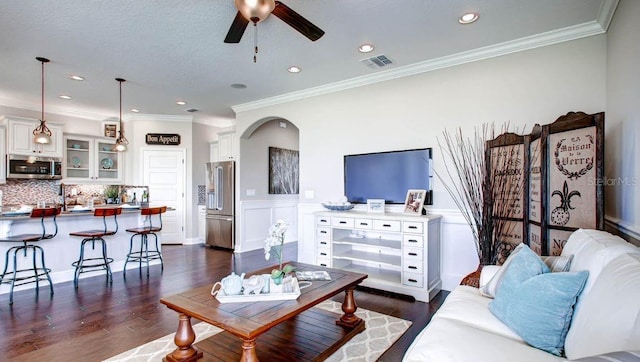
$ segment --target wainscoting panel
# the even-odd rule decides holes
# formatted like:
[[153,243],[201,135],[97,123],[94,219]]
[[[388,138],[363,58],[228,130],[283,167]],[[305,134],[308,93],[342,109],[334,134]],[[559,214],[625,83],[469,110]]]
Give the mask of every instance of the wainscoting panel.
[[279,219],[284,220],[289,225],[285,237],[285,243],[294,242],[298,242],[298,223],[297,200],[248,200],[241,201],[239,206],[240,214],[236,221],[240,227],[237,227],[238,235],[236,235],[236,251],[242,252],[264,248],[264,242],[267,236],[269,227]]

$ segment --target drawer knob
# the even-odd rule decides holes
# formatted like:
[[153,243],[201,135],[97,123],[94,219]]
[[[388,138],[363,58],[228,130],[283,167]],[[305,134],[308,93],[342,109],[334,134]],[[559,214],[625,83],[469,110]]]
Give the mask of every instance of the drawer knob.
[[323,252],[321,252],[320,255],[323,256],[327,256],[327,254]]
[[413,252],[409,252],[408,255],[413,256],[417,256],[418,254]]
[[413,225],[408,226],[409,229],[417,229],[417,227]]
[[327,234],[327,231],[323,231],[325,230],[319,232],[322,234]]
[[417,283],[417,280],[410,278],[409,277],[408,281],[413,283]]
[[339,221],[340,224],[346,224],[346,221]]
[[418,269],[417,266],[408,266],[408,269],[412,269],[417,270]]
[[416,243],[419,242],[415,239],[408,239],[408,242],[412,243]]
[[381,226],[386,227],[391,227],[391,225],[389,224],[384,224]]

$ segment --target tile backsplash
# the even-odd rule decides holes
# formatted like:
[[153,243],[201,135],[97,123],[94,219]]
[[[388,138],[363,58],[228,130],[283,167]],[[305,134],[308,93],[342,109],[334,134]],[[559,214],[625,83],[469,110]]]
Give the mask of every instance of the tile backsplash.
[[0,184],[0,189],[2,193],[1,205],[35,204],[40,200],[50,204],[61,203],[60,188],[60,181],[52,180],[22,180],[8,179],[5,184]]

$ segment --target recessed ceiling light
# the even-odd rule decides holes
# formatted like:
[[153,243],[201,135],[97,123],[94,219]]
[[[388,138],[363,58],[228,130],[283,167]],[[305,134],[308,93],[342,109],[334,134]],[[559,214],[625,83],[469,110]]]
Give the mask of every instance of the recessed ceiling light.
[[297,66],[290,66],[287,70],[288,72],[293,73],[297,73],[301,72],[301,68]]
[[66,100],[71,100],[72,98],[71,96],[67,95],[60,95],[59,98]]
[[179,100],[180,101],[176,101],[177,106],[178,105],[182,105],[180,106],[185,105],[187,104],[185,101]]
[[84,77],[77,75],[71,74],[70,73],[69,78],[76,81],[84,81],[85,79]]
[[248,87],[244,84],[236,83],[232,84],[229,86],[235,89],[244,89]]
[[359,52],[364,53],[368,53],[374,50],[374,46],[370,44],[362,44],[358,49]]
[[130,110],[131,112],[138,113],[141,111],[138,109],[133,108],[133,109]]
[[459,18],[459,23],[462,24],[469,24],[475,22],[477,19],[478,21],[479,15],[476,13],[468,13],[466,14],[465,14]]

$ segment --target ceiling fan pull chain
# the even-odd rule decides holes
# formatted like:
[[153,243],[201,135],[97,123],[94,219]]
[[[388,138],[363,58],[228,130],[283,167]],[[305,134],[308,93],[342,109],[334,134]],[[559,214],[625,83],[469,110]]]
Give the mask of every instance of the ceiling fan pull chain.
[[257,60],[258,47],[257,42],[258,31],[257,28],[257,24],[258,23],[254,22],[254,55],[253,60],[255,64]]

